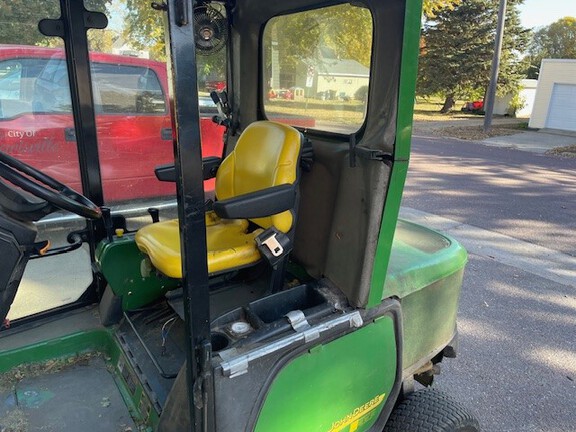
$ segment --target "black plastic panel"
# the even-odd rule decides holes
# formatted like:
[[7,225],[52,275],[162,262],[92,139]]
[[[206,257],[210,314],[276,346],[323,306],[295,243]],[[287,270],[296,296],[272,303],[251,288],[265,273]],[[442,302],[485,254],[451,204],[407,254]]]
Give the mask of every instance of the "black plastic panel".
[[36,231],[33,225],[16,221],[12,219],[0,212],[0,257],[3,257],[0,261],[0,326],[5,318],[13,301],[25,267],[28,260],[28,256],[24,251],[23,245],[29,245],[33,243],[36,235]]
[[295,185],[288,184],[277,186],[254,192],[237,196],[232,198],[215,202],[213,208],[217,215],[223,218],[231,219],[236,218],[243,218],[247,219],[264,217],[273,215],[294,208],[296,200],[296,189]]

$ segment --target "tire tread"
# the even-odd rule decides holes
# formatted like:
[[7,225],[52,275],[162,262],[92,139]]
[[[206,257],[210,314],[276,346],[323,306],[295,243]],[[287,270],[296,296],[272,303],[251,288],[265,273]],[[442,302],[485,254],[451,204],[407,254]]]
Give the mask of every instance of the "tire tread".
[[431,389],[411,393],[393,410],[383,432],[480,432],[480,427],[475,417],[461,405],[444,393]]

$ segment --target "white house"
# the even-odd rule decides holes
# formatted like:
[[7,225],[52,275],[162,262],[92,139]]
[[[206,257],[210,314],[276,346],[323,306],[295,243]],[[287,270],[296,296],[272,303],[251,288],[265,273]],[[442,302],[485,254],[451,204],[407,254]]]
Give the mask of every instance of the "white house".
[[519,98],[522,103],[522,107],[514,112],[510,105],[513,98],[513,94],[508,94],[504,96],[496,96],[493,113],[500,115],[514,115],[519,118],[530,118],[535,98],[537,84],[537,80],[531,79],[523,79],[520,83]]
[[543,59],[541,66],[535,100],[529,124],[530,128],[548,128],[572,131],[576,131],[576,60],[560,59]]
[[115,40],[112,46],[112,53],[114,54],[135,57],[148,59],[150,58],[150,54],[148,50],[137,50],[127,41],[120,35],[115,39]]

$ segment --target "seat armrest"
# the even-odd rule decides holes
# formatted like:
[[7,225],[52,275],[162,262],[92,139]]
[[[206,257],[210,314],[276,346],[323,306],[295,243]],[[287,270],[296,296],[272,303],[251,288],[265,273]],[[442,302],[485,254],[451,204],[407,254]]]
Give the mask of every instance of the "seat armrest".
[[[210,156],[202,159],[203,165],[203,175],[204,181],[215,177],[217,170],[221,163],[221,158],[214,156]],[[165,165],[160,165],[155,168],[155,175],[159,181],[168,182],[176,182],[176,170],[174,164],[163,164]]]
[[229,199],[217,201],[213,204],[213,210],[219,217],[227,219],[234,219],[238,218],[249,219],[271,216],[293,208],[295,204],[296,196],[296,186],[292,184],[285,184],[238,196]]
[[154,171],[156,176],[159,181],[168,182],[176,182],[176,172],[174,164],[166,164],[155,167]]
[[209,156],[202,159],[203,167],[203,175],[204,181],[215,177],[218,169],[222,161],[222,159],[218,157],[214,156]]

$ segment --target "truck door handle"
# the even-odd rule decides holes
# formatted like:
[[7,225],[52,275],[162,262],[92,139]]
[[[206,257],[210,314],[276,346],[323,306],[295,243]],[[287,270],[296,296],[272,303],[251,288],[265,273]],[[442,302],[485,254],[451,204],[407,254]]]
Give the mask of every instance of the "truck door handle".
[[162,128],[161,131],[161,139],[163,140],[167,140],[172,141],[173,137],[172,130],[171,128]]
[[65,141],[70,142],[75,142],[76,140],[75,128],[74,127],[64,128]]

